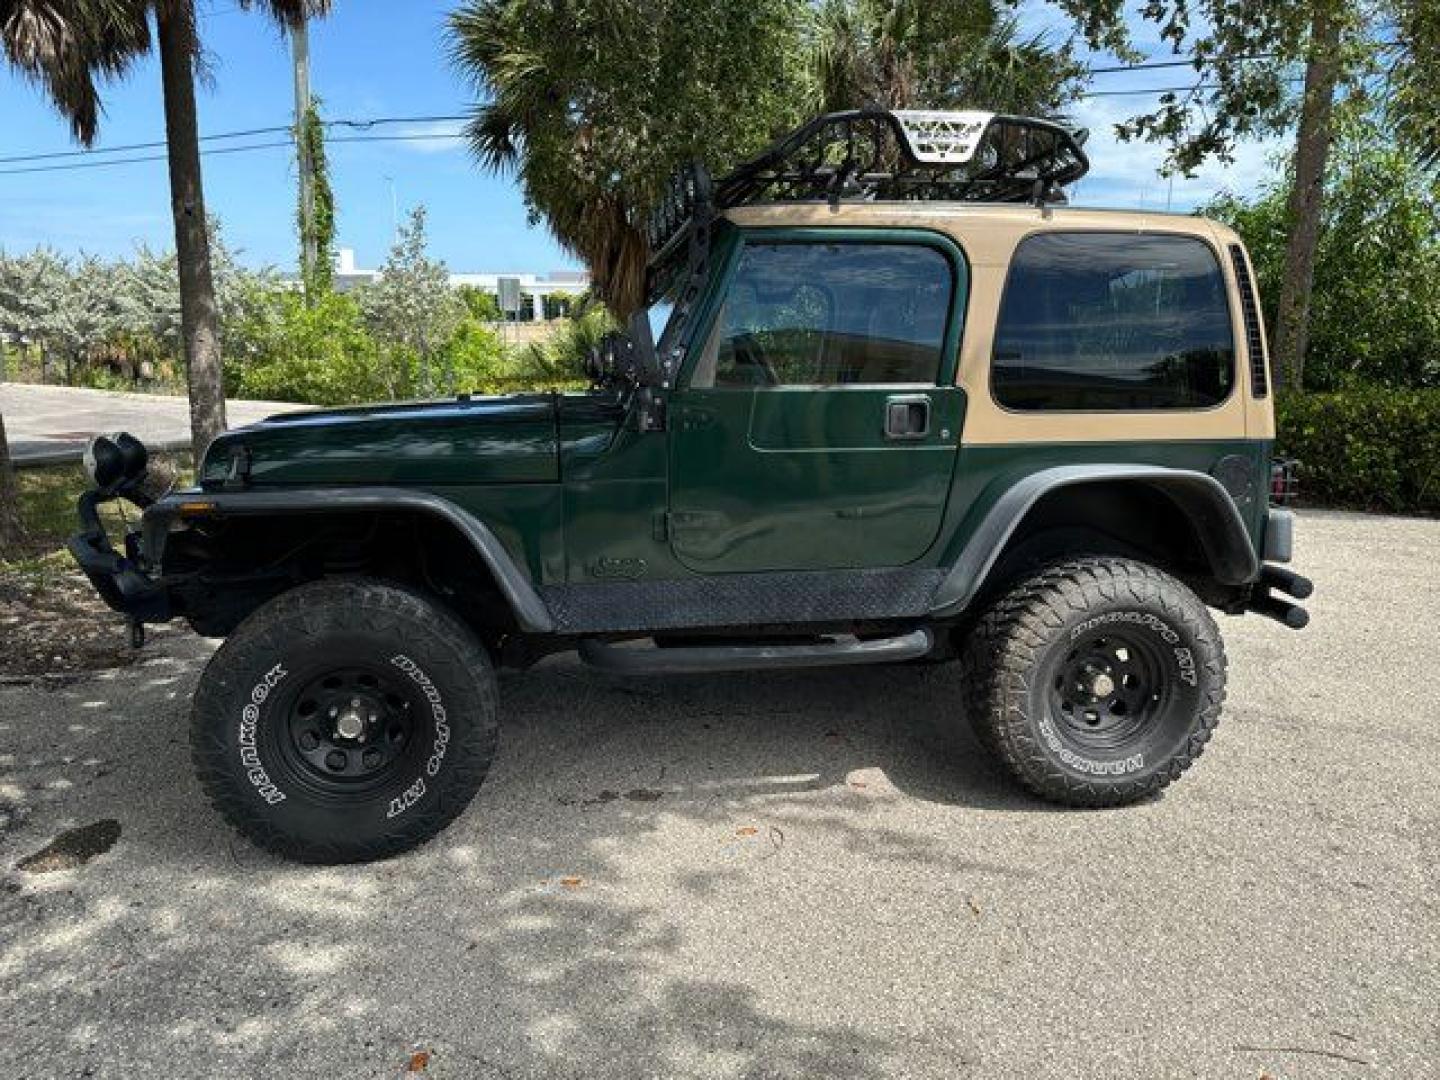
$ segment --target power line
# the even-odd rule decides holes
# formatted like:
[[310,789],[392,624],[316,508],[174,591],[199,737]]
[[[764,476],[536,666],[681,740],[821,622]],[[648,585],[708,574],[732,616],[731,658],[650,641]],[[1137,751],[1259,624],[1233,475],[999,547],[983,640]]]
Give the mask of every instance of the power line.
[[[97,155],[166,148],[166,140],[151,141],[90,149],[45,152],[0,157],[0,164],[16,164],[35,161],[83,158]],[[470,119],[467,114],[438,114],[421,116],[382,117],[363,119],[332,119],[321,121],[325,127],[342,127],[360,130],[391,124],[454,121]],[[1087,72],[1092,75],[1195,66],[1194,60],[1170,60],[1092,68]],[[202,135],[199,142],[218,141],[293,131],[289,124]],[[1128,91],[1092,91],[1079,97],[1127,96],[1188,90],[1189,87],[1162,88]],[[1278,54],[1255,54],[1230,57],[1232,61],[1251,61],[1277,58]],[[212,15],[227,14],[242,10],[237,6],[207,12]],[[134,161],[152,160],[145,157]]]
[[[168,154],[153,154],[143,156],[25,167],[6,169],[0,169],[0,176],[69,171],[165,161]],[[440,140],[460,140],[466,137],[464,132],[435,132],[386,135],[341,136],[327,140],[327,143],[373,143]],[[201,151],[201,156],[205,157],[281,148],[293,148],[293,140],[283,140],[239,146],[211,148]]]
[[[83,170],[151,162],[166,161],[168,154],[153,154],[139,157],[115,158],[91,162],[73,162],[57,165],[33,166],[0,170],[0,175],[11,175]],[[293,146],[291,139],[236,147],[224,147],[205,150],[201,152],[201,156],[208,156]]]
[[[1092,91],[1079,95],[1079,99],[1099,97],[1134,96],[1170,93],[1183,93],[1221,89],[1221,83],[1197,83],[1186,86],[1153,87],[1141,89],[1124,90]],[[1299,77],[1282,80],[1291,83],[1302,83],[1304,79]]]
[[[1088,74],[1110,74],[1146,70],[1187,67],[1198,70],[1205,64],[1193,58],[1167,61],[1148,61],[1130,65],[1120,65],[1092,68],[1088,69]],[[1279,53],[1207,58],[1211,60],[1225,60],[1233,62],[1247,62],[1281,58]]]
[[[91,149],[47,152],[0,157],[0,164],[15,164],[35,161],[83,158],[99,155],[165,148],[168,143],[164,140],[151,141]],[[468,116],[461,114],[436,114],[410,117],[384,117],[353,119],[331,119],[322,122],[325,127],[341,127],[354,130],[368,130],[375,127],[404,123],[425,123],[466,120]],[[202,143],[271,134],[290,133],[294,128],[290,125],[271,126],[204,135],[198,140]]]
[[[73,158],[104,154],[128,152],[165,147],[167,143],[163,140],[137,143],[82,150],[59,151],[0,157],[0,163],[12,163]],[[259,128],[201,136],[199,141],[204,142],[291,131],[288,125]]]
[[[165,139],[86,150],[57,151],[0,157],[0,164],[23,164],[42,161],[64,161],[64,164],[0,169],[0,176],[54,172],[166,161],[167,154],[153,154],[136,157],[75,161],[71,159],[167,148]],[[338,118],[321,121],[324,127],[363,131],[396,124],[453,122],[469,119],[468,114],[432,114],[415,116],[389,116],[369,118]],[[434,132],[390,135],[337,136],[326,141],[332,143],[398,142],[463,139],[464,132]],[[1141,96],[1202,91],[1219,88],[1215,83],[1198,83],[1187,86],[1171,86],[1124,90],[1097,90],[1078,95],[1077,100],[1104,97]],[[201,143],[293,132],[292,125],[275,125],[200,136]],[[201,156],[248,152],[293,146],[293,139],[240,146],[202,149]],[[1090,74],[1105,74],[1161,68],[1193,66],[1192,61],[1179,60],[1091,69]],[[1230,58],[1237,61],[1268,59],[1278,54],[1258,54]]]

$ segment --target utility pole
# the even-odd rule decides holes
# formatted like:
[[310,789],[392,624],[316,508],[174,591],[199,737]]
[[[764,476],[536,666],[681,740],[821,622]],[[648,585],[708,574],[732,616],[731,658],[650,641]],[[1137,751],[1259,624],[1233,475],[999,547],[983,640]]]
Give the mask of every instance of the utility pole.
[[312,105],[309,71],[308,24],[302,19],[291,31],[292,54],[294,75],[295,115],[295,130],[300,187],[300,199],[302,275],[307,285],[313,280],[319,255],[316,241],[314,167],[306,126]]

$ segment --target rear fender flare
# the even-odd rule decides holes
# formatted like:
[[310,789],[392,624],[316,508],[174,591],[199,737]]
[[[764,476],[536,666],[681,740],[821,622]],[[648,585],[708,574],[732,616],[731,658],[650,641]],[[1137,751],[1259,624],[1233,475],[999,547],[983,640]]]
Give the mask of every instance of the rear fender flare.
[[1227,585],[1241,585],[1256,579],[1260,569],[1253,542],[1233,500],[1216,478],[1197,471],[1154,466],[1088,464],[1048,468],[1026,476],[1010,487],[987,513],[932,597],[931,614],[941,618],[962,613],[977,596],[1005,547],[1030,510],[1043,496],[1060,488],[1091,483],[1131,483],[1162,492],[1171,499],[1192,524],[1215,580]]
[[395,510],[419,513],[444,520],[456,528],[488,567],[523,631],[542,634],[553,630],[553,619],[527,575],[519,568],[504,545],[483,522],[453,502],[430,492],[384,487],[349,487],[275,491],[196,492],[172,495],[155,503],[144,515],[144,550],[151,564],[159,567],[166,537],[183,504],[210,504],[207,516],[238,516],[312,514],[349,511],[380,511]]

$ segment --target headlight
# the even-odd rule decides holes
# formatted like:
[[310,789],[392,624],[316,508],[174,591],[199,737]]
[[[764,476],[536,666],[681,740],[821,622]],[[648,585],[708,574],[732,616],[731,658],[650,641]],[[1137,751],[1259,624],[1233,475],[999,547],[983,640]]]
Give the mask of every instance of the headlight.
[[110,490],[122,483],[133,482],[145,474],[148,458],[148,454],[142,442],[127,432],[95,436],[88,444],[82,456],[84,470],[93,484],[101,490]]

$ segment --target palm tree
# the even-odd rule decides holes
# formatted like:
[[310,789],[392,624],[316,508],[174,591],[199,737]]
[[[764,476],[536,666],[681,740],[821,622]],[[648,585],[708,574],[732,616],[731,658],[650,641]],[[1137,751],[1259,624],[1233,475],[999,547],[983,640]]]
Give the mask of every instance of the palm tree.
[[1005,111],[1051,111],[1072,97],[1081,70],[1065,49],[1053,50],[1041,39],[1022,40],[999,0],[620,0],[601,5],[558,5],[542,0],[464,0],[449,17],[453,61],[474,82],[480,99],[467,131],[473,152],[484,167],[516,173],[530,208],[588,266],[597,294],[621,321],[643,303],[646,242],[636,223],[663,189],[664,178],[676,165],[699,158],[717,175],[757,151],[809,114],[869,104],[946,107],[962,104]]
[[970,107],[1021,114],[1051,114],[1075,97],[1083,71],[1067,48],[1054,49],[1042,34],[1022,38],[1016,17],[1002,12],[992,0],[964,0],[944,4],[915,0],[824,0],[817,10],[811,58],[814,110],[824,113],[868,104],[891,108]]
[[[182,340],[188,380],[193,449],[197,457],[226,426],[218,323],[200,165],[194,78],[201,54],[194,0],[0,0],[0,47],[13,67],[40,86],[70,125],[74,138],[85,147],[94,144],[103,107],[98,81],[124,76],[139,57],[159,48],[181,305]],[[257,8],[285,29],[296,27],[309,17],[327,15],[331,0],[238,0],[243,9]],[[153,13],[155,31],[152,39],[149,18]]]
[[474,82],[479,101],[467,130],[473,153],[484,167],[516,174],[530,209],[588,266],[596,294],[621,321],[643,304],[646,242],[638,223],[675,166],[699,158],[719,173],[799,120],[805,75],[800,59],[806,0],[623,0],[602,4],[557,4],[544,0],[464,0],[449,16],[449,40],[455,65]]

